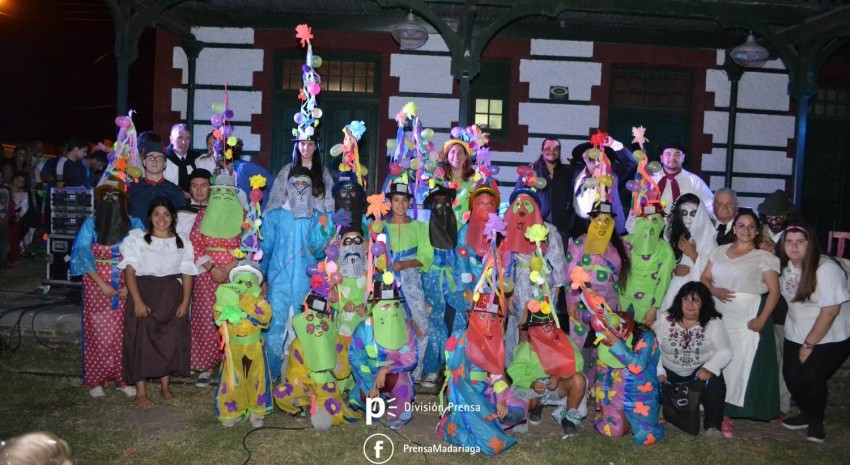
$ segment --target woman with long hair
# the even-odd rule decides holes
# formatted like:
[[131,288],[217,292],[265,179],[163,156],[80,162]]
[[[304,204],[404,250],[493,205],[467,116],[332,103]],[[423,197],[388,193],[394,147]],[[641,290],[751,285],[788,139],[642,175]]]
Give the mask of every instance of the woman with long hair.
[[315,140],[306,139],[296,141],[293,151],[293,162],[284,166],[277,176],[266,207],[266,212],[285,205],[287,200],[286,185],[289,178],[289,172],[295,167],[304,167],[309,171],[312,184],[312,190],[315,208],[322,212],[331,212],[335,210],[334,200],[331,193],[331,189],[333,185],[333,180],[327,167],[323,167],[320,147]]
[[825,435],[823,423],[828,392],[827,381],[850,355],[850,293],[848,289],[847,272],[836,260],[822,253],[817,242],[814,229],[808,225],[790,225],[784,230],[777,245],[777,252],[781,266],[780,289],[789,306],[785,329],[783,376],[794,401],[800,409],[800,415],[785,419],[782,424],[789,429],[807,429],[807,439],[819,443],[824,441]]
[[191,242],[187,238],[179,236],[176,231],[177,212],[172,202],[164,197],[157,197],[151,203],[148,210],[149,225],[147,230],[134,229],[121,245],[120,250],[123,258],[118,267],[124,270],[130,297],[125,314],[123,346],[125,380],[136,385],[136,405],[143,408],[152,408],[156,405],[147,397],[146,382],[147,378],[161,378],[161,394],[165,402],[171,404],[175,398],[169,387],[169,379],[171,375],[186,377],[190,374],[190,333],[188,314],[192,290],[193,276],[198,273]]
[[723,371],[732,359],[732,349],[728,333],[721,320],[722,316],[716,309],[714,301],[708,288],[702,282],[690,281],[682,285],[672,300],[672,305],[666,308],[666,314],[655,321],[652,328],[658,338],[663,370],[659,370],[658,376],[661,382],[680,383],[695,379],[699,379],[707,382],[706,387],[701,393],[700,400],[705,412],[703,426],[707,436],[720,436],[724,412],[726,386]]
[[679,289],[686,283],[699,280],[711,254],[716,247],[715,237],[716,233],[706,208],[695,194],[689,193],[680,196],[676,201],[667,220],[665,235],[671,245],[677,264],[661,307],[664,310],[671,307]]
[[[776,256],[757,247],[760,242],[760,225],[757,215],[750,209],[740,209],[733,222],[734,242],[716,248],[700,279],[710,290],[730,337],[733,351],[733,358],[725,373],[727,386],[726,403],[726,414],[733,418],[749,418],[768,422],[779,415],[778,369],[776,360],[772,320],[771,315],[779,299],[779,261]],[[732,421],[725,418],[721,429],[727,437],[732,434]]]

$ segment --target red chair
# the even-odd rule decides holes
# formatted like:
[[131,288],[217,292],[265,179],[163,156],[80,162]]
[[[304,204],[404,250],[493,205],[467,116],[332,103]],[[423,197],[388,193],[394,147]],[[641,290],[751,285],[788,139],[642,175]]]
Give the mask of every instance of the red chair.
[[[847,242],[850,242],[850,232],[846,231],[828,231],[828,239],[827,250],[828,254],[832,255],[836,257],[844,257],[845,251],[845,246]],[[833,239],[837,244],[837,248],[836,253],[833,253]]]

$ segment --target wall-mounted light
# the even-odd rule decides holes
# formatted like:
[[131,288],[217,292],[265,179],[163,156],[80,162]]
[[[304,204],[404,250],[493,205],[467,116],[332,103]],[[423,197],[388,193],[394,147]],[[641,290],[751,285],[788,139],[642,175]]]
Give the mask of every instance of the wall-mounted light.
[[743,67],[748,68],[759,68],[763,66],[769,58],[769,51],[764,47],[756,43],[754,35],[751,32],[744,43],[734,48],[730,51],[730,55],[734,62]]
[[427,29],[422,25],[417,22],[412,10],[408,14],[406,20],[392,27],[391,32],[392,36],[399,44],[402,49],[407,50],[412,50],[420,48],[428,41],[429,35]]

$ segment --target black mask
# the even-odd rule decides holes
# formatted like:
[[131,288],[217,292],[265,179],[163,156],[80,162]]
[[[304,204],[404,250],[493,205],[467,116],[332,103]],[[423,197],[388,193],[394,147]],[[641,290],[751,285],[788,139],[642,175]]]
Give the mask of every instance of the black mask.
[[429,222],[429,236],[433,247],[439,249],[445,250],[454,249],[457,245],[457,232],[456,219],[451,206],[452,202],[451,198],[447,196],[437,196],[431,208],[431,214]]
[[337,194],[334,198],[335,202],[335,207],[337,210],[342,209],[349,212],[352,216],[352,220],[351,224],[353,229],[359,229],[362,222],[362,218],[364,213],[365,205],[364,199],[359,189],[352,185],[347,185],[338,190]]
[[123,197],[109,197],[104,200],[99,200],[96,207],[95,218],[95,231],[97,235],[97,243],[109,246],[115,245],[128,235],[130,227],[130,222],[126,204]]

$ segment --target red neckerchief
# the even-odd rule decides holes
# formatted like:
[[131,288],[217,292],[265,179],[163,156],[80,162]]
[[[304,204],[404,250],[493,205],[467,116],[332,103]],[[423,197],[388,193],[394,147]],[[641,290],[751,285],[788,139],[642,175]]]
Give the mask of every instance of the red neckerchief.
[[672,174],[668,174],[665,170],[664,173],[664,177],[658,182],[659,191],[663,194],[666,187],[667,181],[670,180],[671,187],[672,191],[672,201],[675,202],[679,198],[680,194],[680,187],[678,181],[674,178],[683,171],[681,169],[676,172]]

